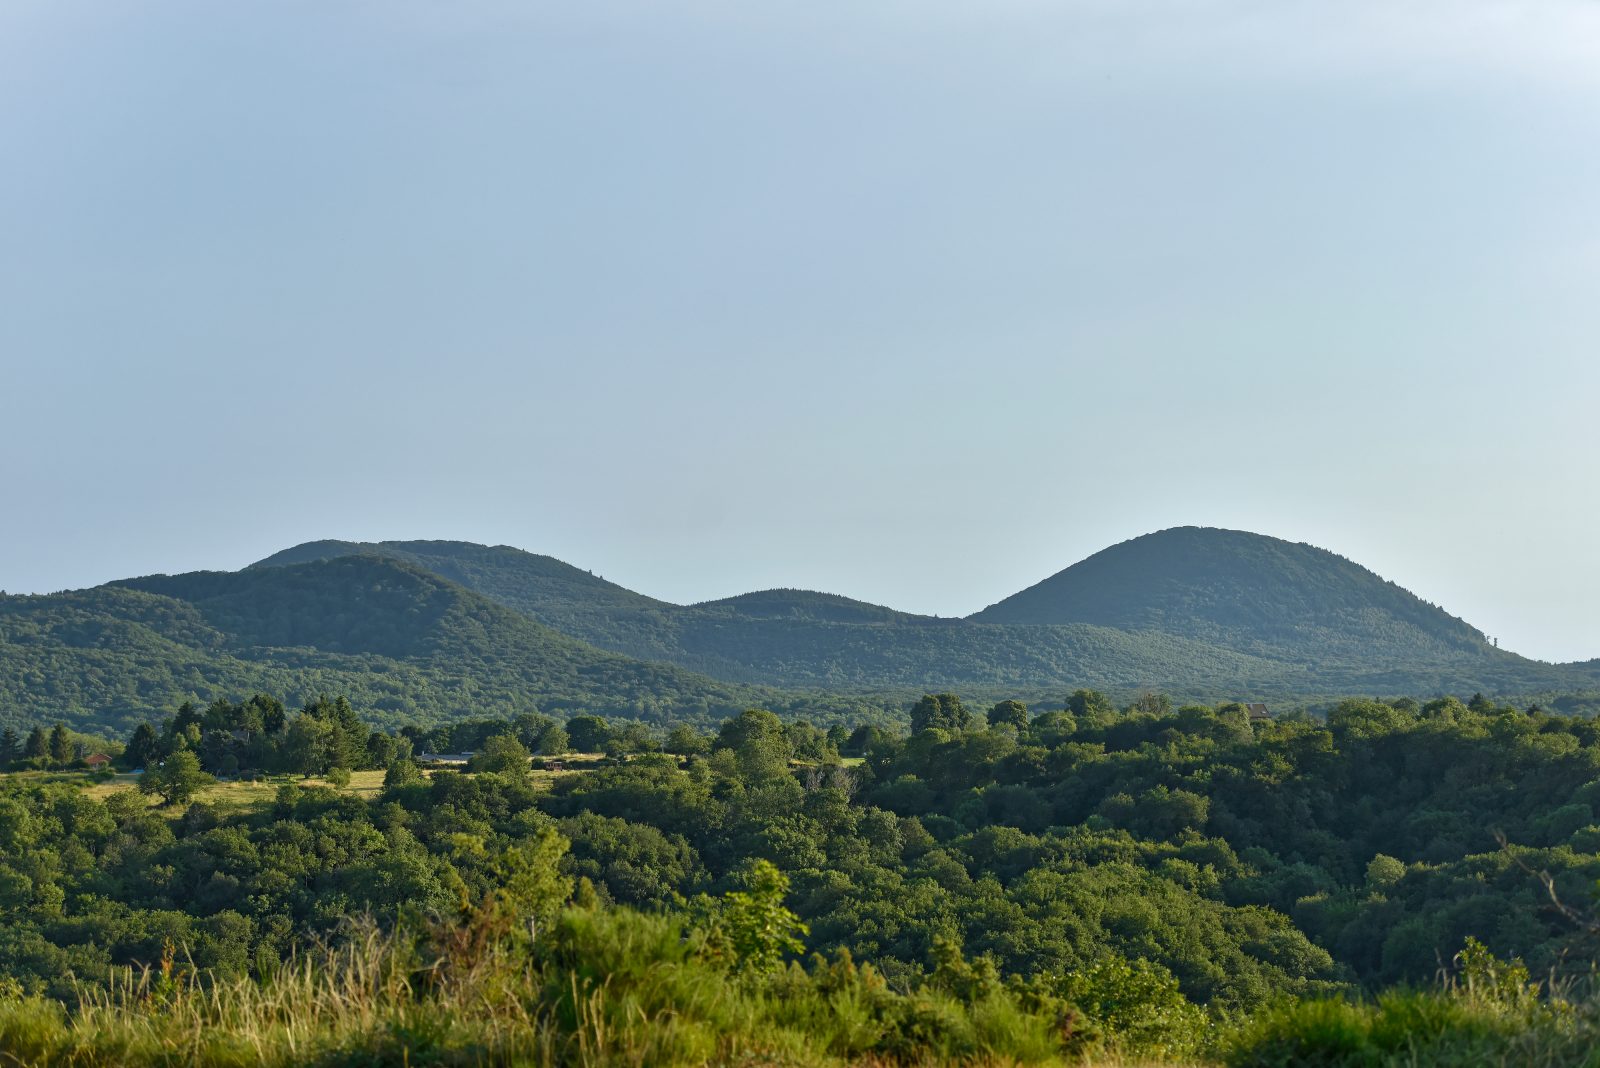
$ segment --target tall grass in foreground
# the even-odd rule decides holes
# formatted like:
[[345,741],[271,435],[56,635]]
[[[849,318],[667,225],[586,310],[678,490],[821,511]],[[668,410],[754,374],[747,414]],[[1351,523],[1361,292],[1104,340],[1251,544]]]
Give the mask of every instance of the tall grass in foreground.
[[[447,922],[404,925],[391,932],[357,924],[338,945],[308,952],[261,981],[214,982],[173,960],[84,995],[74,1008],[0,988],[0,1066],[227,1068],[231,1066],[580,1066],[1045,1065],[1198,1063],[1191,1054],[1205,1037],[1173,1033],[1128,1061],[1117,1056],[1116,1035],[1099,1034],[1069,1005],[1020,983],[997,984],[984,968],[950,954],[917,991],[897,991],[846,955],[757,973],[739,968],[703,930],[684,926],[683,918],[604,908],[569,908],[537,933],[492,909]],[[1240,1068],[1408,1066],[1530,1066],[1534,1068],[1600,1068],[1600,999],[1541,995],[1517,966],[1498,962],[1470,942],[1465,966],[1438,991],[1395,991],[1368,1003],[1326,998],[1265,1008],[1210,1044],[1214,1060]]]
[[340,946],[292,961],[266,980],[210,983],[176,965],[129,976],[108,991],[88,992],[73,1010],[39,998],[0,997],[0,1064],[99,1066],[616,1065],[1039,1064],[1080,1062],[1068,1052],[1060,1020],[1001,990],[970,1000],[930,988],[910,995],[891,991],[873,971],[842,958],[808,972],[795,965],[769,975],[743,976],[708,958],[698,937],[670,918],[616,909],[570,909],[535,940],[463,924],[439,925],[423,932],[359,930]]
[[1543,992],[1519,961],[1498,961],[1470,937],[1438,991],[1390,991],[1369,1002],[1322,999],[1277,1006],[1258,1013],[1233,1035],[1226,1051],[1227,1064],[1241,1068],[1386,1068],[1390,1066],[1436,1066],[1448,1068],[1600,1068],[1600,998],[1593,991],[1578,997],[1576,988]]

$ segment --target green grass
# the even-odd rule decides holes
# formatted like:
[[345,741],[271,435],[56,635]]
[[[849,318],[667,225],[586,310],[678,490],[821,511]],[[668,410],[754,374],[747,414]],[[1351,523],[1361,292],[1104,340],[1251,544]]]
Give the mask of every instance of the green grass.
[[[204,787],[194,800],[224,810],[241,810],[272,803],[280,787],[286,784],[333,787],[326,779],[319,777],[306,778],[298,775],[271,775],[253,781],[223,780]],[[20,771],[0,773],[0,777],[37,784],[64,783],[80,786],[88,797],[101,802],[119,792],[137,789],[138,775],[121,773],[108,777],[96,776],[84,771]],[[566,765],[563,771],[531,770],[530,777],[535,784],[546,787],[561,777],[591,770],[604,757],[599,754],[576,754],[562,759]],[[385,772],[380,769],[352,772],[350,783],[340,791],[369,801],[382,793]],[[149,802],[153,807],[161,802],[153,796]]]
[[570,909],[529,943],[522,924],[488,913],[398,934],[358,926],[342,948],[304,956],[265,981],[211,982],[175,967],[127,977],[108,992],[88,994],[70,1012],[55,1001],[0,995],[0,1063],[21,1066],[317,1066],[437,1065],[616,1066],[1068,1065],[1102,1062],[1064,1047],[1054,1013],[1033,1011],[1002,990],[967,1001],[935,989],[895,993],[871,969],[843,962],[744,976],[706,952],[707,942],[672,918],[617,909]]
[[1600,1002],[1591,997],[1572,1002],[1558,1000],[1512,1005],[1448,993],[1399,990],[1386,993],[1373,1001],[1311,1000],[1263,1010],[1239,1029],[1226,1046],[1224,1061],[1231,1068],[1381,1068],[1421,1065],[1443,1068],[1475,1068],[1494,1065],[1521,1068],[1597,1068],[1600,1064]]

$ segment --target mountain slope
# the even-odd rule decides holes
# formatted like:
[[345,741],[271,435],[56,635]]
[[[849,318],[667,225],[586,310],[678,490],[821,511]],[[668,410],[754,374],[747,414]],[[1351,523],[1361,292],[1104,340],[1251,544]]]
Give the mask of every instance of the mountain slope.
[[966,620],[917,616],[831,594],[780,588],[682,607],[634,593],[550,558],[505,547],[488,548],[455,542],[309,543],[262,563],[373,551],[414,563],[600,648],[671,663],[730,682],[845,692],[962,688],[1049,694],[1081,686],[1166,689],[1183,694],[1280,696],[1443,691],[1525,693],[1593,687],[1600,677],[1595,667],[1545,665],[1490,647],[1476,630],[1355,564],[1322,550],[1241,532],[1179,528],[1114,547]]
[[457,541],[422,540],[367,543],[327,540],[296,545],[247,567],[247,571],[358,554],[381,555],[407,563],[474,591],[537,622],[606,649],[643,659],[674,660],[677,643],[673,621],[680,607],[639,594],[556,559],[507,546],[492,547]]
[[1481,632],[1359,565],[1325,550],[1252,533],[1185,526],[1151,534],[1108,548],[970,617],[979,623],[1050,624],[1082,623],[1178,635],[1257,653],[1323,660],[1360,657],[1378,665],[1417,656],[1435,659],[1487,656],[1493,651]]
[[645,718],[700,718],[760,702],[772,695],[699,676],[672,665],[645,663],[588,646],[420,568],[384,557],[361,555],[232,573],[201,573],[133,579],[90,590],[39,597],[0,597],[0,718],[13,723],[55,720],[118,727],[194,696],[204,699],[267,690],[298,702],[321,692],[342,692],[381,721],[435,721],[520,711],[589,709]]
[[885,607],[833,594],[785,588],[753,592],[694,605],[690,610],[698,614],[725,614],[738,618],[800,620],[820,622],[847,623],[930,622],[934,617],[916,616]]

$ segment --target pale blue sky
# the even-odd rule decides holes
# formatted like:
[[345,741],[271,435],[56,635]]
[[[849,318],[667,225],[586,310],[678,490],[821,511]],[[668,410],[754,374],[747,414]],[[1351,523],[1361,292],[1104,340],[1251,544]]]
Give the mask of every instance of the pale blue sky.
[[1243,528],[1320,544],[1366,564],[1530,655],[1559,660],[1600,655],[1596,400],[1600,394],[1600,6],[1590,2],[1338,2],[628,3],[6,0],[0,27],[0,589],[41,592],[145,572],[237,567],[301,539],[454,537],[546,551],[647,593],[685,602],[778,585],[823,588],[911,610],[965,615],[1122,538],[1185,522]]

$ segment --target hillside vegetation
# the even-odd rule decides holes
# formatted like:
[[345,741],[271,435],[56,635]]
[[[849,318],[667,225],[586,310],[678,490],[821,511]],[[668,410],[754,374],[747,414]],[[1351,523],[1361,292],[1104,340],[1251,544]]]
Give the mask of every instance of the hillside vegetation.
[[1237,531],[1184,527],[1147,535],[1106,549],[972,616],[979,622],[1043,624],[1083,623],[1176,634],[1257,652],[1382,661],[1408,655],[1422,658],[1482,654],[1492,647],[1480,631],[1349,560],[1313,546]]
[[178,702],[260,690],[284,693],[297,703],[321,693],[346,692],[386,723],[586,709],[653,722],[705,722],[755,703],[825,722],[886,712],[920,691],[960,688],[991,699],[1016,694],[1047,704],[1086,684],[1125,696],[1161,690],[1184,698],[1330,702],[1348,694],[1483,692],[1556,702],[1567,711],[1591,706],[1600,664],[1548,666],[1491,647],[1475,630],[1350,563],[1316,549],[1233,532],[1177,530],[1118,546],[968,620],[916,616],[834,595],[775,589],[682,608],[645,597],[557,561],[516,550],[446,542],[310,543],[240,572],[145,577],[49,596],[0,596],[0,725],[59,719],[79,729],[125,730],[140,717]]
[[[1067,1064],[1109,1057],[1143,1063],[1584,1065],[1600,1032],[1600,1006],[1586,992],[1600,928],[1587,913],[1600,871],[1600,726],[1487,701],[1347,701],[1321,721],[1252,722],[1240,705],[1175,707],[1151,696],[1126,709],[1081,690],[1066,711],[1035,715],[1015,700],[977,711],[953,694],[928,695],[909,711],[914,733],[818,728],[748,709],[709,734],[676,728],[668,737],[577,716],[562,725],[536,715],[454,729],[447,740],[479,749],[468,771],[419,769],[409,754],[428,728],[368,734],[352,706],[340,699],[289,712],[270,696],[185,710],[140,732],[141,788],[96,792],[24,775],[0,776],[0,1051],[16,1063],[871,1064]],[[170,774],[273,765],[341,781],[339,763],[388,766],[376,796],[287,782],[255,805],[224,808],[175,793]],[[615,755],[588,770],[535,778],[528,755],[583,736]]]
[[488,713],[585,708],[644,718],[700,719],[750,703],[761,692],[704,678],[670,665],[644,663],[586,645],[421,569],[385,557],[356,556],[279,568],[134,579],[90,590],[40,597],[0,597],[0,723],[43,720],[126,729],[137,720],[192,696],[204,700],[232,693],[279,692],[300,703],[321,693],[346,692],[381,722],[441,721]]
[[546,556],[456,542],[309,543],[261,563],[361,552],[391,555],[458,582],[531,618],[596,645],[635,657],[667,661],[720,679],[749,684],[854,691],[973,687],[1047,692],[1087,685],[1120,690],[1160,689],[1200,696],[1321,697],[1366,692],[1492,692],[1524,695],[1600,687],[1600,664],[1550,666],[1493,647],[1479,631],[1354,563],[1320,549],[1250,533],[1178,527],[1112,547],[965,620],[917,616],[831,594],[775,589],[689,606],[672,605],[624,589]]

